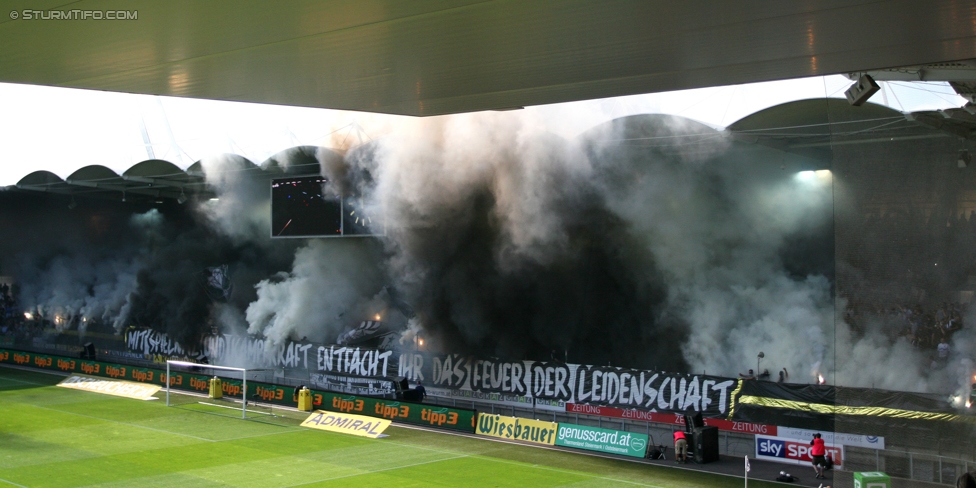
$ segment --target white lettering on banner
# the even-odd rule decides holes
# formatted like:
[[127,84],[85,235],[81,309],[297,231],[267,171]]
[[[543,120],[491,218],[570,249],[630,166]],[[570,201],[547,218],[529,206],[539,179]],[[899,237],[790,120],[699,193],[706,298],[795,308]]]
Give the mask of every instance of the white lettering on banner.
[[[534,404],[544,403],[544,408],[552,409],[559,405],[592,403],[621,409],[679,413],[699,413],[718,418],[728,413],[730,392],[737,381],[727,378],[665,373],[616,367],[569,364],[556,361],[507,361],[474,358],[457,354],[437,355],[334,345],[329,346],[290,342],[274,345],[270,340],[240,336],[214,336],[203,339],[204,352],[215,363],[244,361],[257,367],[306,368],[317,373],[368,378],[387,378],[401,376],[413,382],[424,381],[431,396],[442,396],[436,392],[478,392],[474,394],[450,393],[450,397],[499,398],[503,403]],[[162,334],[147,330],[130,332],[126,339],[130,350],[158,354],[186,353],[182,347]],[[339,381],[351,388],[351,383]]]
[[388,363],[393,351],[382,352],[378,350],[330,346],[319,346],[317,350],[317,369],[321,372],[330,372],[367,377],[388,377]]
[[310,385],[327,390],[358,395],[385,395],[392,394],[394,390],[393,382],[389,380],[348,376],[341,376],[329,374],[311,374],[309,377]]
[[126,332],[126,345],[129,350],[142,353],[144,355],[155,355],[196,357],[200,354],[195,351],[187,351],[176,341],[171,339],[165,334],[149,329],[142,330],[130,330]]
[[243,336],[231,336],[221,335],[207,337],[203,340],[204,352],[213,363],[222,363],[225,359],[234,358],[234,362],[239,362],[242,356],[247,363],[261,367],[277,367],[296,368],[309,366],[308,351],[314,346],[310,344],[303,344],[290,341],[284,344],[274,345],[270,340]]
[[872,436],[820,431],[811,430],[787,427],[778,427],[778,436],[808,442],[812,439],[813,434],[820,433],[825,443],[884,450],[885,440],[884,436]]
[[[736,381],[720,378],[675,374],[671,375],[623,368],[590,366],[552,362],[536,362],[528,361],[506,362],[484,360],[456,355],[432,356],[416,353],[403,353],[399,359],[397,374],[411,381],[421,381],[430,376],[430,386],[438,388],[430,395],[441,396],[437,392],[454,390],[501,394],[508,397],[525,397],[565,403],[593,403],[624,408],[637,408],[658,411],[699,412],[721,415],[727,412],[730,389]],[[450,397],[471,396],[451,393]]]
[[319,346],[315,351],[314,365],[310,360],[310,352],[314,344],[291,341],[276,345],[269,339],[255,338],[243,336],[222,335],[205,337],[202,342],[202,352],[188,351],[164,334],[153,330],[127,331],[126,339],[128,350],[148,355],[199,357],[206,355],[212,363],[219,364],[232,359],[235,363],[245,362],[253,367],[314,368],[321,372],[329,372],[367,377],[389,377],[389,360],[394,351],[381,351],[373,349],[330,346]]

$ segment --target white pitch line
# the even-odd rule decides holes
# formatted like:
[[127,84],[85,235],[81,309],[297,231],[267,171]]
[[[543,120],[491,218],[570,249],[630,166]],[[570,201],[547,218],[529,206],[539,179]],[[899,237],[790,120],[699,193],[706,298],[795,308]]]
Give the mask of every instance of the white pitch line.
[[456,456],[406,465],[380,469],[340,476],[321,479],[295,485],[291,485],[285,488],[291,488],[329,481],[337,480],[366,475],[383,472],[401,469],[430,464],[451,460],[469,457],[471,455],[462,455],[460,456]]
[[10,381],[19,383],[35,385],[44,386],[54,386],[52,385],[51,385],[22,380],[0,376],[0,381]]
[[13,482],[5,479],[0,478],[0,482],[6,483],[13,486],[21,488],[28,488],[28,487]]
[[[198,404],[228,409],[237,410],[242,410],[235,407],[199,401]],[[248,413],[253,413],[273,416],[274,414],[263,412],[257,411],[253,411]]]
[[298,432],[302,430],[297,428],[289,428],[283,431],[249,436],[244,436],[217,440],[204,438],[200,437],[162,429],[158,429],[142,425],[129,423],[105,418],[92,416],[40,406],[34,406],[34,407],[83,417],[135,427],[173,435],[182,436],[213,443],[233,441],[238,440],[289,433]]
[[86,415],[78,413],[40,406],[35,405],[34,408],[44,409],[56,412],[78,416],[108,422],[139,428],[150,430],[158,432],[191,438],[207,442],[219,442],[221,441],[171,431],[149,427],[147,426],[98,417]]

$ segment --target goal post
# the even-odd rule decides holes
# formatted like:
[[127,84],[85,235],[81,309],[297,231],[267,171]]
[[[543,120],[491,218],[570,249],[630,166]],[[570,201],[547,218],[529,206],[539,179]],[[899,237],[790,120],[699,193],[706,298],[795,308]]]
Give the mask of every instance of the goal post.
[[241,389],[242,419],[247,419],[247,378],[249,373],[269,371],[274,371],[270,369],[253,369],[205,364],[174,360],[167,360],[166,363],[165,393],[166,401],[166,406],[171,406],[170,397],[170,393],[172,382],[171,377],[172,367],[200,370],[210,370],[209,376],[220,376],[217,371],[225,371],[231,373],[224,376],[234,379],[235,373],[240,375],[242,383]]

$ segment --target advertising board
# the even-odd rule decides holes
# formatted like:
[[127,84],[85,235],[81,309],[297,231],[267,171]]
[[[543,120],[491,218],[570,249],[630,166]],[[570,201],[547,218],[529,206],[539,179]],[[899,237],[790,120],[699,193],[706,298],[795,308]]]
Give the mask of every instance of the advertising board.
[[460,409],[435,405],[429,405],[343,394],[339,393],[312,391],[313,405],[318,409],[330,411],[372,416],[397,421],[462,431],[470,433],[474,431],[476,412],[472,410]]
[[384,431],[391,424],[390,420],[358,415],[345,414],[334,412],[315,411],[300,425],[304,427],[329,431],[365,437],[376,438],[380,437]]
[[[811,464],[812,458],[809,452],[812,446],[806,441],[776,436],[755,435],[755,449],[756,459],[792,464]],[[826,450],[832,457],[835,466],[839,468],[843,466],[843,446],[827,444]]]
[[642,458],[645,454],[649,436],[643,434],[571,424],[559,423],[555,446],[569,447],[613,454],[623,455]]
[[538,444],[554,446],[558,423],[552,422],[482,413],[479,413],[476,433],[504,439],[517,440]]

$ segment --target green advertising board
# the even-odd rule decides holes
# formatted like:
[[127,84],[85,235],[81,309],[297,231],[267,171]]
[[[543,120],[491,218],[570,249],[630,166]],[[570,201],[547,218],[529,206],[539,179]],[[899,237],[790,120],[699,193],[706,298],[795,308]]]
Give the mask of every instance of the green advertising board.
[[[66,373],[73,373],[146,383],[166,385],[165,370],[132,366],[106,362],[80,359],[37,353],[5,349],[0,349],[0,362]],[[172,372],[169,382],[172,388],[190,391],[207,392],[209,375]],[[228,379],[221,384],[225,394],[231,396],[241,396],[242,383],[240,380]],[[253,387],[249,383],[248,388],[249,392],[253,391]]]
[[429,405],[366,397],[361,397],[347,394],[313,391],[313,405],[318,409],[331,411],[364,415],[384,418],[396,421],[411,423],[467,432],[474,432],[477,415],[475,410],[459,409],[434,405]]
[[856,472],[853,474],[854,484],[853,483],[854,488],[891,488],[892,484],[888,475],[882,472]]
[[635,457],[644,457],[646,448],[648,444],[648,436],[644,434],[571,424],[560,423],[556,438],[555,445]]
[[[410,403],[313,390],[313,404],[316,408],[339,412],[354,413],[421,425],[474,433],[477,411],[440,406]],[[167,383],[165,369],[148,368],[97,361],[86,360],[0,348],[0,362],[56,371],[163,385]],[[293,399],[294,387],[252,381],[247,384],[247,396],[250,400],[295,407],[296,403]],[[205,375],[172,371],[168,380],[171,388],[204,393],[208,392],[210,375]],[[242,380],[224,378],[221,384],[224,396],[242,397]]]

